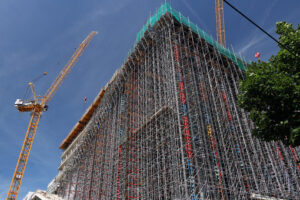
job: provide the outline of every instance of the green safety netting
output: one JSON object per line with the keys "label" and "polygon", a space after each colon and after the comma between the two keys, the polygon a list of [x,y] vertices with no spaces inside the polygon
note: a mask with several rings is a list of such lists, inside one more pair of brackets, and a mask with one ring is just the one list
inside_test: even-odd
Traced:
{"label": "green safety netting", "polygon": [[221,53],[232,60],[243,70],[245,70],[245,66],[242,58],[235,54],[231,51],[229,49],[225,48],[222,46],[209,35],[206,33],[196,25],[193,23],[179,12],[175,10],[171,7],[169,3],[166,3],[162,5],[152,17],[150,17],[146,23],[137,34],[136,43],[138,43],[141,39],[142,38],[144,33],[149,27],[153,27],[156,22],[158,22],[161,17],[167,13],[170,13],[178,22],[187,26],[191,28],[193,32],[197,33],[202,38],[207,42],[213,46]]}

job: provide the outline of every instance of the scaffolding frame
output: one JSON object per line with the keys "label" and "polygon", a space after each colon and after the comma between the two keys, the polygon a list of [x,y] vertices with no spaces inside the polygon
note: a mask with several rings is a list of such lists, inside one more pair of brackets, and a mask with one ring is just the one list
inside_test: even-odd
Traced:
{"label": "scaffolding frame", "polygon": [[288,148],[280,142],[262,142],[250,135],[253,125],[245,111],[237,106],[238,81],[243,78],[243,73],[233,60],[220,53],[215,47],[208,43],[197,33],[176,19],[167,12],[152,27],[147,29],[124,64],[114,75],[112,79],[106,86],[103,98],[84,130],[84,134],[77,140],[72,154],[65,160],[59,176],[56,180],[59,185],[57,192],[64,199],[191,199],[195,200],[206,199],[249,199],[252,193],[266,196],[287,199],[300,199],[300,171],[298,162],[299,148]]}

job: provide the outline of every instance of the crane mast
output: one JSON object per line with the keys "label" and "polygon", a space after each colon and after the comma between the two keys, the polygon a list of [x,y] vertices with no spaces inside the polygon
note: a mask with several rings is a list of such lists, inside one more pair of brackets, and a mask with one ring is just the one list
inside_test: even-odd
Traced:
{"label": "crane mast", "polygon": [[224,13],[223,2],[223,0],[215,0],[215,4],[216,22],[216,31],[217,39],[218,43],[224,47],[226,46],[225,33]]}
{"label": "crane mast", "polygon": [[29,156],[35,135],[42,112],[46,110],[47,103],[49,102],[64,80],[86,48],[89,43],[94,36],[98,32],[92,31],[87,37],[79,46],[68,62],[65,66],[61,71],[58,76],[47,91],[45,95],[41,97],[36,96],[33,88],[33,84],[34,83],[30,82],[30,86],[34,94],[34,101],[25,104],[20,101],[19,100],[19,104],[14,104],[20,112],[26,112],[31,111],[31,117],[30,121],[23,144],[18,160],[10,186],[7,196],[6,200],[16,200],[17,198],[20,187]]}

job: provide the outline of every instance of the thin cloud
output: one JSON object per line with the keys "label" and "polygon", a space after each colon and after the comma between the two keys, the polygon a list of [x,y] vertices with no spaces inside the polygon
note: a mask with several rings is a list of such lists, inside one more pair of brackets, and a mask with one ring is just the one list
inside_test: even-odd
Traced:
{"label": "thin cloud", "polygon": [[202,28],[207,29],[207,28],[206,24],[197,13],[190,5],[186,0],[183,0],[184,5],[188,8],[192,15],[193,15],[199,20],[200,24],[202,27]]}
{"label": "thin cloud", "polygon": [[0,177],[0,184],[1,182],[0,187],[0,199],[4,199],[6,197],[10,184],[10,180],[7,179],[1,176]]}
{"label": "thin cloud", "polygon": [[108,3],[107,4],[103,4],[90,13],[83,17],[72,27],[68,30],[66,32],[63,36],[67,36],[70,34],[74,34],[74,32],[77,32],[83,28],[84,26],[92,21],[96,20],[100,20],[102,16],[103,17],[110,15],[112,15],[120,11],[121,10],[131,2],[133,0],[124,0],[120,1],[111,1]]}
{"label": "thin cloud", "polygon": [[280,0],[275,0],[273,1],[272,1],[271,5],[267,7],[265,11],[264,12],[264,17],[261,21],[261,23],[260,21],[261,26],[265,25],[266,22],[268,18],[269,18],[272,11],[274,7],[278,2]]}
{"label": "thin cloud", "polygon": [[[268,41],[264,39],[266,39],[266,35],[260,31],[253,27],[252,32],[251,32],[245,36],[247,36],[244,40],[240,42],[239,48],[237,48],[237,51],[238,53],[243,55],[252,53],[252,51],[255,51],[254,47],[257,46],[257,48],[260,47]],[[268,6],[264,12],[264,17],[257,23],[264,28],[264,26],[269,18],[272,11],[275,6],[279,1],[280,0],[273,0],[270,6]],[[273,25],[272,27],[267,30],[268,33],[272,33],[275,29]]]}
{"label": "thin cloud", "polygon": [[105,5],[105,6],[102,5],[95,10],[88,18],[96,18],[100,16],[103,16],[112,15],[118,12],[131,2],[133,0],[123,0],[122,2],[118,1],[116,2],[110,1],[110,3]]}
{"label": "thin cloud", "polygon": [[249,42],[245,45],[243,45],[240,49],[239,48],[237,52],[240,54],[248,53],[247,51],[250,49],[252,49],[252,47],[258,44],[263,41],[263,39],[266,37],[261,34],[256,33],[250,40],[250,42]]}
{"label": "thin cloud", "polygon": [[2,64],[4,67],[3,66],[0,70],[0,77],[6,77],[24,70],[27,70],[32,69],[31,64],[34,63],[39,62],[45,58],[47,56],[46,55],[39,52],[31,53],[29,54],[26,52],[22,53],[16,53],[3,57]]}

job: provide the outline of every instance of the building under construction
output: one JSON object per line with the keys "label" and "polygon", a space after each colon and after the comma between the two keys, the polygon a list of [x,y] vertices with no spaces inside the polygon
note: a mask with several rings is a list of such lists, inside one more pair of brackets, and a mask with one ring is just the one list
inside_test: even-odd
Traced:
{"label": "building under construction", "polygon": [[111,80],[100,92],[94,101],[60,146],[64,150],[58,175],[48,187],[48,191],[56,194],[65,199],[176,199],[191,199],[195,200],[206,199],[300,199],[300,181],[299,148],[286,147],[280,142],[265,143],[253,138],[250,131],[253,125],[244,111],[237,106],[238,80],[243,78],[244,63],[242,59],[220,45],[195,25],[166,3],[159,8],[155,15],[150,18],[138,34],[136,43],[121,68],[117,70]]}

